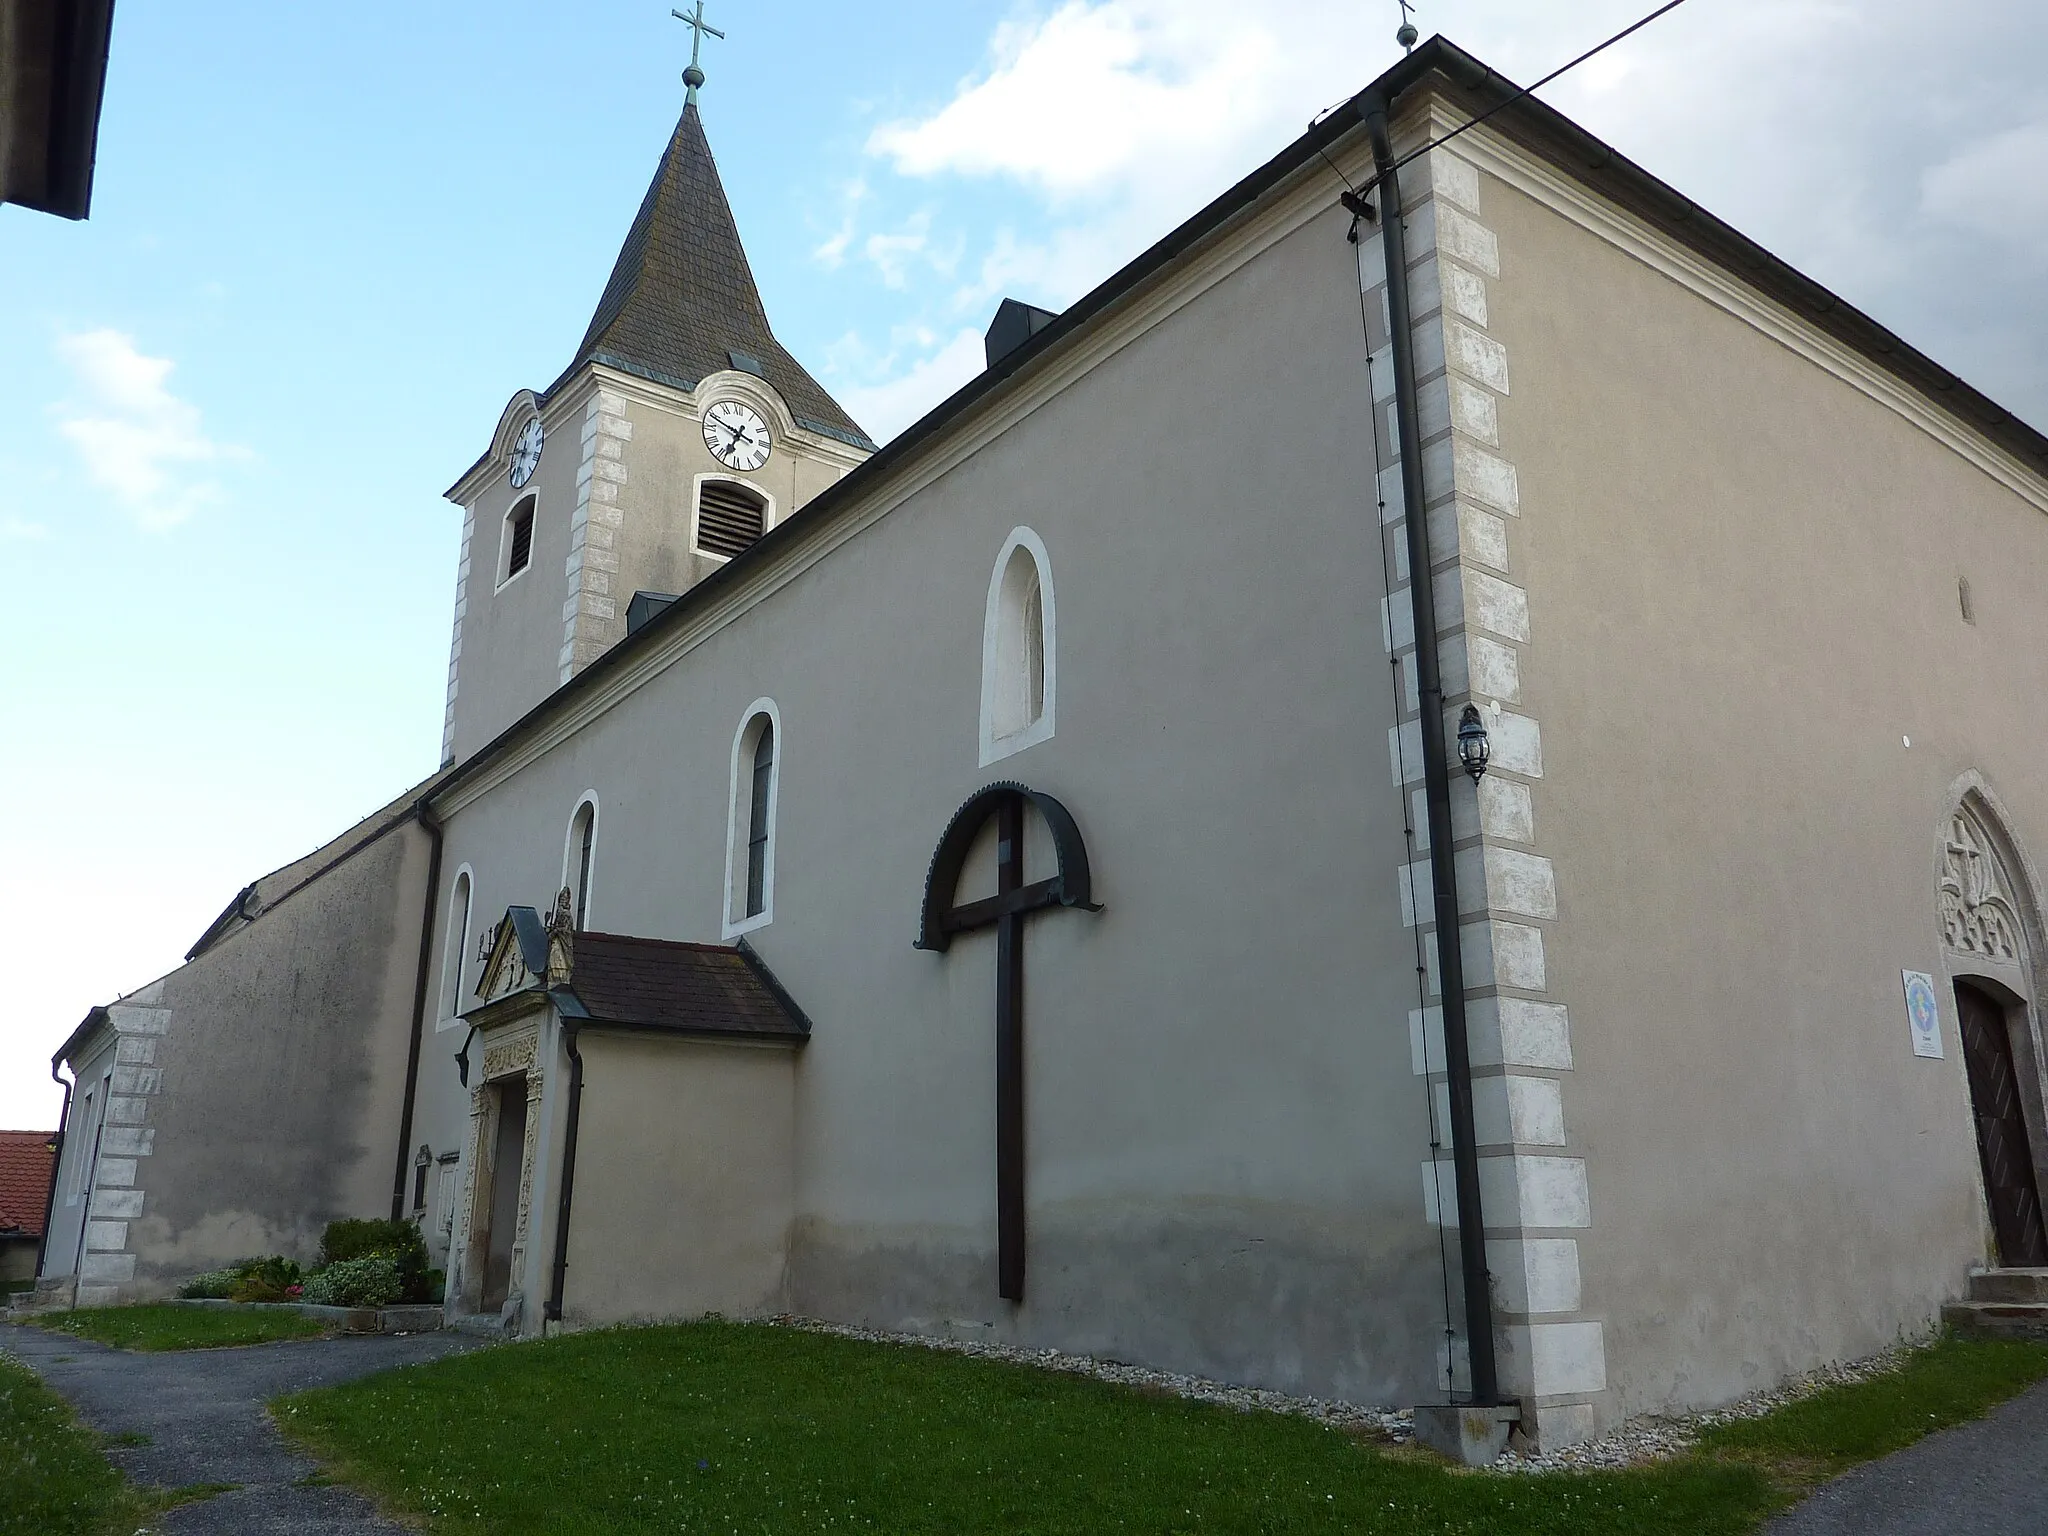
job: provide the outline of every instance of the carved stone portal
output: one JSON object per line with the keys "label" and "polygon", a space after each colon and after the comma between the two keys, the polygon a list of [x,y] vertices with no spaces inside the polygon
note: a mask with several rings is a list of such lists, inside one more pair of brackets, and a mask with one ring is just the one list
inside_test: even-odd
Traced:
{"label": "carved stone portal", "polygon": [[2000,860],[1988,831],[1966,805],[1956,811],[1945,846],[1940,888],[1940,908],[1944,940],[1951,949],[2006,965],[2022,964],[2024,949],[2012,883]]}

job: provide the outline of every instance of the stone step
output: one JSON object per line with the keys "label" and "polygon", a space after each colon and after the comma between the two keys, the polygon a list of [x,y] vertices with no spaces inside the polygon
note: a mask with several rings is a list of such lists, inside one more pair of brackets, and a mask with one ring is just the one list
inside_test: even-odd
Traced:
{"label": "stone step", "polygon": [[1944,1324],[1959,1333],[1981,1337],[2025,1338],[2048,1339],[2048,1302],[2003,1302],[1969,1301],[1944,1305],[1942,1315]]}
{"label": "stone step", "polygon": [[1972,1301],[2007,1303],[2048,1302],[2048,1268],[2005,1268],[1974,1272],[1969,1276],[1968,1299]]}

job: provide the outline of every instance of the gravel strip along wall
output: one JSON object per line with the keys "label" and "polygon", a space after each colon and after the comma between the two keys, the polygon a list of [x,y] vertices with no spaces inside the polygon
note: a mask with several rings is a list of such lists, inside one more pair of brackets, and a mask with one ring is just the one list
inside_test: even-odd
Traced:
{"label": "gravel strip along wall", "polygon": [[[1293,1414],[1338,1428],[1378,1430],[1398,1445],[1413,1439],[1410,1411],[1291,1395],[1100,1359],[959,1338],[895,1333],[786,1315],[771,1319],[773,1325],[879,1343],[916,1346],[1081,1375],[1121,1385],[1149,1388],[1241,1410]],[[1904,1342],[1858,1361],[1832,1364],[1708,1412],[1676,1417],[1647,1416],[1627,1423],[1608,1436],[1536,1455],[1504,1454],[1493,1470],[1503,1473],[1612,1470],[1668,1459],[1691,1449],[1702,1430],[1718,1424],[1757,1417],[1830,1388],[1864,1381],[1899,1370],[1916,1344]]]}

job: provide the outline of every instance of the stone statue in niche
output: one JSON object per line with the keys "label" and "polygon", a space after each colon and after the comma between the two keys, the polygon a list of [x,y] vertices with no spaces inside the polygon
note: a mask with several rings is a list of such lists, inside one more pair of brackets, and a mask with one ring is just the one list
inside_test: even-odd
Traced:
{"label": "stone statue in niche", "polygon": [[575,920],[573,892],[566,885],[559,892],[553,909],[545,923],[548,939],[547,982],[551,987],[570,983],[573,971]]}
{"label": "stone statue in niche", "polygon": [[1966,809],[1956,811],[1945,847],[1940,889],[1940,907],[1945,941],[1950,948],[2005,964],[2019,964],[2022,953],[2017,912],[1994,847],[1985,830]]}

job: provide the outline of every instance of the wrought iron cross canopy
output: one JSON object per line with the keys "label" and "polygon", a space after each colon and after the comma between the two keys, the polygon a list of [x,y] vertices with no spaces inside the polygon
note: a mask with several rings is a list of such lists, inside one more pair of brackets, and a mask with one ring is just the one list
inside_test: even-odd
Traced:
{"label": "wrought iron cross canopy", "polygon": [[[1022,1301],[1025,1270],[1024,982],[1023,945],[1025,919],[1035,913],[1060,905],[1095,912],[1087,852],[1074,818],[1055,797],[1004,780],[984,787],[959,808],[943,833],[929,868],[916,949],[944,952],[956,934],[994,925],[997,931],[996,1094],[998,1249],[998,1292],[1005,1300]],[[991,818],[997,821],[997,894],[964,904],[956,903],[958,881],[973,843]],[[1023,882],[1026,807],[1035,808],[1053,840],[1057,874],[1027,885]]]}

